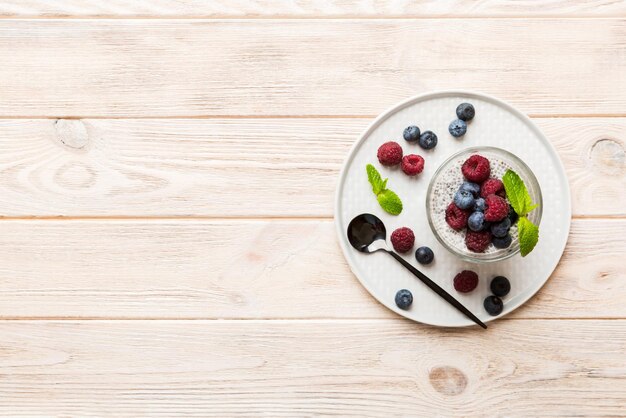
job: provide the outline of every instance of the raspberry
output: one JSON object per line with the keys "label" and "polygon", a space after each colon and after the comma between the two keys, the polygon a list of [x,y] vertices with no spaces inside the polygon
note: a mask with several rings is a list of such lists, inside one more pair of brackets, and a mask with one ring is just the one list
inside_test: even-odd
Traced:
{"label": "raspberry", "polygon": [[463,174],[467,180],[480,183],[486,180],[490,175],[490,165],[489,160],[482,156],[476,154],[469,157],[463,164],[461,169]]}
{"label": "raspberry", "polygon": [[499,196],[495,195],[490,195],[485,198],[485,219],[490,222],[498,222],[502,220],[508,216],[509,210],[509,206],[505,199]]}
{"label": "raspberry", "polygon": [[449,226],[456,230],[461,230],[466,226],[469,216],[469,211],[465,211],[459,208],[453,203],[450,203],[445,212],[445,219]]}
{"label": "raspberry", "polygon": [[462,293],[466,293],[470,292],[476,288],[479,280],[478,276],[475,272],[468,270],[464,270],[455,276],[453,281],[455,290]]}
{"label": "raspberry", "polygon": [[504,186],[501,180],[494,178],[488,178],[481,186],[480,195],[484,198],[492,194],[497,194],[504,190]]}
{"label": "raspberry", "polygon": [[380,163],[385,166],[393,166],[401,163],[403,152],[401,146],[396,142],[390,141],[380,146],[377,153],[377,156]]}
{"label": "raspberry", "polygon": [[409,228],[405,227],[402,227],[395,230],[391,235],[391,242],[395,250],[399,253],[406,253],[412,249],[414,244],[415,238],[413,231]]}
{"label": "raspberry", "polygon": [[422,172],[424,167],[424,160],[420,155],[410,154],[403,157],[401,164],[402,171],[406,174],[410,176],[414,176]]}
{"label": "raspberry", "polygon": [[484,252],[484,251],[490,244],[492,239],[492,235],[489,230],[476,232],[471,230],[467,230],[465,240],[466,246],[470,251],[478,253]]}

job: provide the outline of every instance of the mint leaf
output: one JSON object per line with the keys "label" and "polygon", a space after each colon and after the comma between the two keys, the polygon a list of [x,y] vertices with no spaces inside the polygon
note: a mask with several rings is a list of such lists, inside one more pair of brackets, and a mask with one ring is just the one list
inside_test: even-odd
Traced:
{"label": "mint leaf", "polygon": [[539,228],[530,221],[525,217],[520,217],[518,223],[518,231],[520,247],[521,256],[524,257],[530,253],[534,248],[538,241],[539,237]]}
{"label": "mint leaf", "polygon": [[378,195],[385,189],[387,180],[383,181],[380,174],[375,167],[371,164],[367,164],[366,169],[369,183],[372,185],[372,189],[374,194]]}
{"label": "mint leaf", "polygon": [[377,195],[377,199],[381,207],[387,212],[393,215],[397,215],[401,213],[403,206],[401,199],[397,195],[397,194],[390,190],[384,190],[379,194]]}
{"label": "mint leaf", "polygon": [[502,179],[508,199],[515,212],[521,217],[526,216],[531,211],[539,205],[533,205],[531,197],[522,179],[512,170],[507,170]]}

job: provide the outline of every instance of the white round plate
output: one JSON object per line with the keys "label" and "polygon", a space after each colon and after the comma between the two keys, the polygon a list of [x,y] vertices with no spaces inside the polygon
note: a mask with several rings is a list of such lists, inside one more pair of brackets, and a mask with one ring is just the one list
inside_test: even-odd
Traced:
{"label": "white round plate", "polygon": [[[462,91],[444,91],[417,96],[394,107],[377,118],[366,130],[352,148],[342,169],[335,200],[335,222],[340,244],[351,269],[364,287],[382,304],[399,314],[418,322],[439,326],[466,326],[474,324],[427,287],[386,253],[362,254],[352,248],[347,239],[347,227],[351,219],[362,213],[372,213],[382,219],[386,226],[388,238],[393,230],[402,226],[410,227],[416,234],[416,247],[427,245],[435,252],[435,261],[426,267],[418,265],[412,252],[404,257],[454,296],[484,322],[497,318],[487,314],[483,307],[483,299],[490,294],[489,283],[494,276],[501,275],[508,277],[511,283],[511,292],[504,299],[503,316],[517,308],[533,296],[549,278],[563,253],[569,232],[571,213],[570,191],[563,166],[553,147],[528,117],[504,102],[486,95]],[[429,181],[439,165],[454,153],[462,149],[479,146],[492,146],[508,150],[523,160],[535,174],[543,194],[543,213],[540,229],[540,240],[533,252],[524,258],[518,254],[501,262],[477,264],[461,260],[441,246],[431,231],[426,215],[425,200]],[[405,154],[414,153],[424,156],[426,166],[421,174],[413,178],[404,175],[400,169],[383,167],[377,160],[377,149],[383,143],[392,140],[402,145]],[[367,163],[373,163],[384,178],[389,178],[387,187],[401,196],[404,207],[401,215],[393,216],[383,211],[372,192],[365,169]],[[456,118],[455,109],[462,102],[471,102],[476,110],[476,116],[468,125],[467,133],[459,140],[448,133],[448,124]],[[435,148],[427,151],[405,141],[402,136],[404,128],[410,125],[418,125],[422,131],[431,130],[437,134],[439,141]],[[479,286],[469,294],[460,294],[453,289],[452,278],[463,269],[475,270],[479,276]],[[395,305],[395,293],[404,287],[413,293],[414,301],[410,309],[404,312]]]}

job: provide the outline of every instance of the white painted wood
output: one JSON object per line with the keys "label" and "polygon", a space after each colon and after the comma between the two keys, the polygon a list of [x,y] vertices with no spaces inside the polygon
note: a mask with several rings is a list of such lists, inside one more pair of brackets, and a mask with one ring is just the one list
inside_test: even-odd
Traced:
{"label": "white painted wood", "polygon": [[504,2],[495,0],[468,1],[456,0],[423,0],[417,1],[395,0],[240,0],[136,0],[132,1],[116,0],[101,1],[95,0],[80,1],[66,0],[57,1],[35,0],[0,0],[0,16],[5,17],[207,17],[217,18],[234,17],[240,18],[245,17],[339,17],[343,18],[360,17],[453,17],[457,18],[507,16],[517,17],[602,16],[609,17],[626,15],[626,5],[623,1],[605,0],[584,1],[580,0],[542,0],[540,7],[526,0],[509,0]]}
{"label": "white painted wood", "polygon": [[578,115],[621,114],[626,106],[626,89],[622,88],[625,59],[626,19],[534,19],[366,20],[168,20],[52,20],[0,20],[0,55],[9,57],[0,68],[0,82],[3,86],[0,107],[1,116],[110,116],[119,117],[229,115],[376,115],[392,104],[416,94],[438,89],[461,88],[483,91],[511,102],[525,112],[537,115]]}
{"label": "white painted wood", "polygon": [[312,416],[325,415],[382,417],[392,415],[431,416],[435,411],[442,416],[509,416],[621,416],[626,402],[626,372],[623,355],[626,348],[626,320],[605,321],[499,321],[486,331],[472,329],[444,331],[403,321],[354,321],[331,321],[48,321],[0,323],[2,361],[0,365],[0,414],[11,416],[124,416],[135,417],[190,416]]}
{"label": "white painted wood", "polygon": [[[157,220],[153,221],[111,220],[71,221],[0,221],[0,318],[94,317],[101,318],[339,318],[396,318],[364,291],[350,271],[338,247],[332,222],[328,220],[241,221]],[[522,308],[511,315],[515,318],[626,318],[626,276],[624,271],[626,220],[575,220],[568,245],[560,265],[543,289]],[[439,282],[453,277],[432,277]]]}
{"label": "white painted wood", "polygon": [[[51,216],[333,216],[333,197],[341,164],[358,135],[370,123],[370,119],[209,119],[125,120],[0,120],[0,215],[14,217]],[[566,168],[573,196],[574,215],[626,215],[626,197],[623,190],[626,179],[626,118],[540,118],[535,121],[555,146]]]}

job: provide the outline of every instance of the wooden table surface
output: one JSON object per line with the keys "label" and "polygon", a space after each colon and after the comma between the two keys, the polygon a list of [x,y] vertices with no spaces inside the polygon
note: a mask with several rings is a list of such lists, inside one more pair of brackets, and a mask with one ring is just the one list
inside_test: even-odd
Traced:
{"label": "wooden table surface", "polygon": [[[87,1],[3,0],[0,5],[0,244],[0,416],[316,416],[626,416],[626,1],[478,1],[229,0]],[[566,168],[573,199],[572,229],[563,258],[547,284],[531,301],[484,332],[476,329],[440,329],[406,321],[380,306],[359,284],[342,257],[333,229],[333,195],[342,161],[360,132],[385,108],[410,96],[432,90],[457,88],[481,91],[507,100],[532,117],[556,148]]]}

